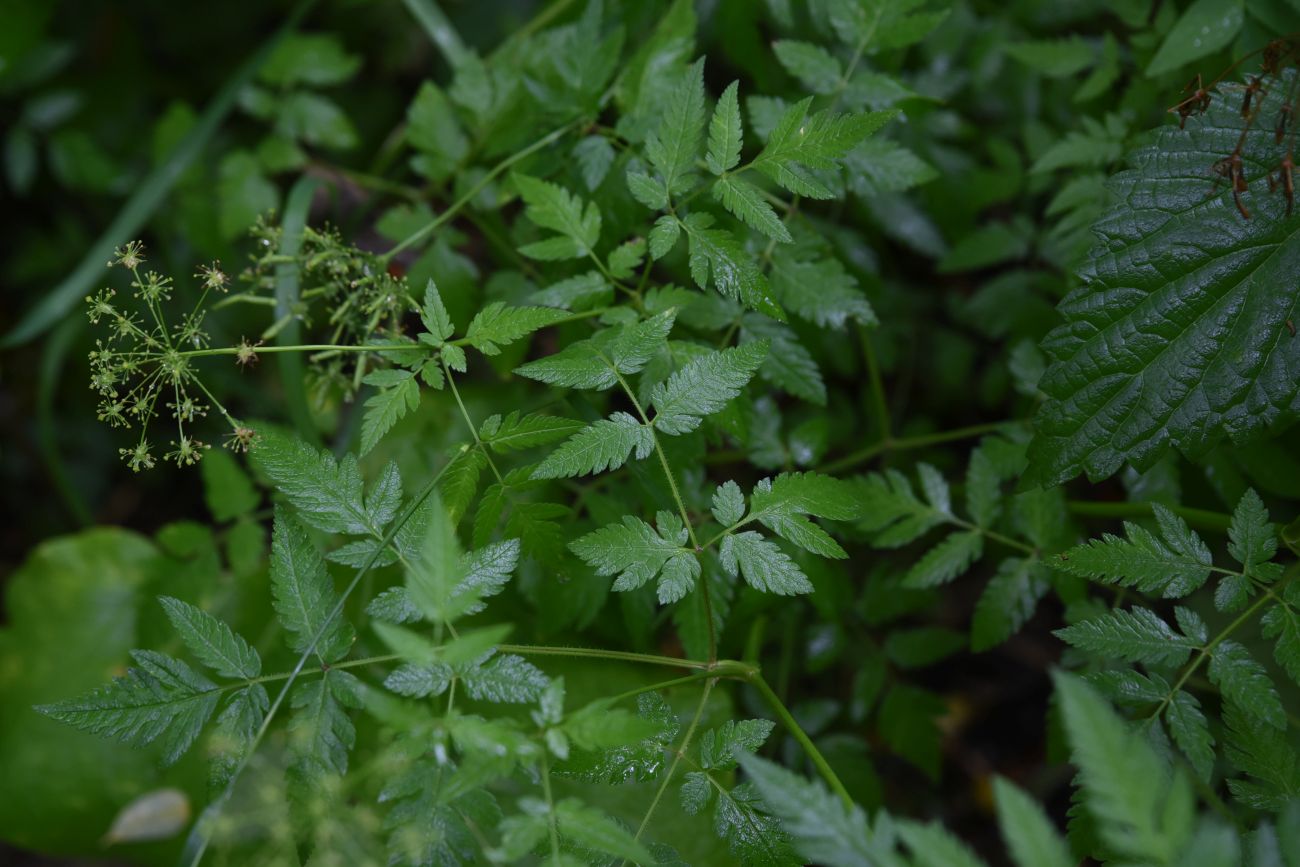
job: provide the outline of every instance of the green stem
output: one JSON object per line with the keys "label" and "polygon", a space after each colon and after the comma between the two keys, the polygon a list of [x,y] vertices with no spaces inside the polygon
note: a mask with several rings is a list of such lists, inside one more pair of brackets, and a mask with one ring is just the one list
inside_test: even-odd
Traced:
{"label": "green stem", "polygon": [[620,693],[607,700],[612,704],[649,692],[661,690],[697,681],[703,679],[714,678],[718,676],[713,670],[703,670],[681,677],[654,683]]}
{"label": "green stem", "polygon": [[445,358],[440,358],[446,380],[455,400],[462,418],[469,429],[474,440],[476,448],[481,451],[499,484],[505,487],[505,482],[489,451],[484,445],[479,436],[477,428],[468,412],[456,386],[452,371]]}
{"label": "green stem", "polygon": [[[666,775],[656,792],[634,835],[634,839],[639,840],[642,835],[665,792],[672,781],[676,770],[689,746],[698,727],[711,690],[714,684],[714,680],[706,680],[701,697],[691,721],[685,732]],[[627,861],[622,862],[626,865]]]}
{"label": "green stem", "polygon": [[[635,393],[613,363],[605,359],[645,426],[650,432],[654,449],[669,485],[671,494],[682,520],[688,531],[690,541],[696,552],[701,552],[703,548],[700,543],[680,492],[673,472],[653,425]],[[717,643],[710,592],[708,588],[707,578],[701,577],[697,582],[708,628],[707,633],[708,656],[711,663],[717,660]]]}
{"label": "green stem", "polygon": [[[1149,503],[1133,502],[1098,502],[1071,500],[1066,503],[1070,512],[1081,517],[1125,519],[1148,518],[1153,512]],[[1218,531],[1226,531],[1231,523],[1231,515],[1212,511],[1173,505],[1170,509],[1193,526]]]}
{"label": "green stem", "polygon": [[502,644],[498,646],[498,651],[523,655],[531,655],[597,658],[688,669],[713,670],[723,666],[731,661],[725,660],[716,663],[632,652],[608,650],[592,648]]}
{"label": "green stem", "polygon": [[1038,556],[1040,552],[1034,547],[1002,534],[955,517],[949,516],[949,522],[966,530],[980,533],[990,540],[998,542],[1006,546],[1023,552],[1031,556]]}
{"label": "green stem", "polygon": [[[259,346],[254,349],[257,354],[266,354],[289,352],[320,352],[325,351],[348,352],[370,352],[416,350],[429,351],[430,347],[422,344],[405,344],[363,345],[331,344],[303,344]],[[229,355],[236,355],[241,351],[241,347],[220,347],[177,352],[177,356],[190,358]]]}
{"label": "green stem", "polygon": [[801,745],[826,783],[848,809],[852,809],[854,804],[853,799],[825,758],[781,700],[762,677],[756,674],[749,682],[755,686],[783,724],[791,734]]}
{"label": "green stem", "polygon": [[493,181],[513,165],[557,141],[582,124],[582,119],[577,119],[551,132],[524,148],[501,161],[484,175],[478,182],[434,219],[383,254],[378,257],[381,264],[385,264],[400,252],[425,239],[457,213]]}
{"label": "green stem", "polygon": [[[1261,596],[1223,629],[1204,647],[1197,651],[1196,656],[1181,674],[1164,698],[1147,718],[1146,725],[1152,724],[1172,701],[1174,697],[1206,660],[1210,658],[1214,649],[1254,616],[1259,610],[1271,601],[1272,594],[1266,594]],[[1294,563],[1289,567],[1285,576],[1273,586],[1280,588],[1294,578],[1300,571],[1300,563]]]}
{"label": "green stem", "polygon": [[187,845],[184,860],[192,867],[200,863],[211,840],[211,828],[233,792],[234,787],[266,735],[273,720],[286,699],[291,688],[326,632],[341,614],[348,598],[370,571],[400,530],[435,489],[449,465],[445,464],[441,468],[389,526],[382,544],[369,555],[342,593],[334,606],[303,649],[293,670],[288,674],[282,687],[268,709],[260,725],[220,793],[205,812],[203,821],[197,824]]}
{"label": "green stem", "polygon": [[858,326],[859,337],[862,344],[864,360],[868,373],[872,403],[875,410],[880,443],[888,443],[891,438],[892,424],[880,368],[874,350],[869,332],[866,326]]}
{"label": "green stem", "polygon": [[549,773],[549,763],[547,759],[547,749],[543,748],[541,752],[541,775],[544,795],[548,811],[548,825],[553,864],[561,864],[560,846],[556,813]]}
{"label": "green stem", "polygon": [[912,450],[939,444],[972,438],[996,431],[1015,423],[1014,419],[996,422],[979,424],[949,431],[910,437],[883,440],[863,449],[819,467],[817,472],[828,473],[836,473],[870,461],[881,454],[888,452]]}

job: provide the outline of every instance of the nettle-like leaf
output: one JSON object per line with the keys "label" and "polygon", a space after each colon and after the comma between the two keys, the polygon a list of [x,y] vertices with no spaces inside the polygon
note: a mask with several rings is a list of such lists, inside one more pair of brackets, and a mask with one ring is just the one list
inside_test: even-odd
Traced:
{"label": "nettle-like leaf", "polygon": [[306,779],[313,779],[325,774],[341,775],[347,772],[349,754],[355,744],[356,729],[347,711],[362,707],[364,686],[353,674],[341,670],[328,670],[320,678],[296,685],[290,701],[293,712],[289,727],[289,746],[297,772]]}
{"label": "nettle-like leaf", "polygon": [[[1052,360],[1038,387],[1048,396],[1037,418],[1026,483],[1048,485],[1085,473],[1093,481],[1112,475],[1126,462],[1145,470],[1172,447],[1195,457],[1225,437],[1239,443],[1296,414],[1300,369],[1300,343],[1291,338],[1287,323],[1294,317],[1296,300],[1291,278],[1300,264],[1300,213],[1293,214],[1279,195],[1270,197],[1257,178],[1274,169],[1289,145],[1275,140],[1270,119],[1244,138],[1240,171],[1253,182],[1246,191],[1234,191],[1235,181],[1208,198],[1205,190],[1213,165],[1235,153],[1247,120],[1223,92],[1201,117],[1188,119],[1185,130],[1168,125],[1129,158],[1133,167],[1111,180],[1114,205],[1093,227],[1099,239],[1084,273],[1085,282],[1059,305],[1066,322],[1048,335],[1043,344]],[[1280,79],[1263,94],[1258,117],[1272,119],[1282,111],[1289,87]]]}
{"label": "nettle-like leaf", "polygon": [[624,516],[621,523],[608,525],[570,543],[569,548],[602,576],[619,575],[612,588],[617,591],[633,591],[659,575],[658,594],[661,603],[667,604],[681,599],[693,588],[701,569],[699,561],[693,551],[686,547],[688,533],[680,518],[667,512],[659,512],[655,528],[633,516]]}
{"label": "nettle-like leaf", "polygon": [[582,200],[558,185],[525,175],[515,174],[512,179],[527,206],[525,212],[529,220],[539,227],[559,233],[544,240],[524,245],[519,251],[525,255],[538,260],[561,260],[585,257],[593,253],[598,242],[602,223],[601,212],[594,202],[583,204]]}

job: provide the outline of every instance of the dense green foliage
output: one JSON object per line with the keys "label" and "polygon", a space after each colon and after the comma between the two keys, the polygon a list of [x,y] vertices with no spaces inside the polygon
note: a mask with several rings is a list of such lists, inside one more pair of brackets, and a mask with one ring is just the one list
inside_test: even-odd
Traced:
{"label": "dense green foliage", "polygon": [[[188,84],[207,107],[160,103],[157,69],[113,68],[148,97],[97,116],[78,33],[38,3],[15,2],[0,42],[0,91],[16,106],[4,135],[6,188],[43,218],[14,228],[6,388],[30,407],[21,447],[38,437],[46,504],[31,508],[32,462],[7,461],[16,549],[0,643],[0,840],[47,854],[91,855],[107,844],[139,864],[817,864],[891,867],[1300,864],[1300,584],[1299,341],[1300,214],[1294,212],[1300,8],[1285,0],[1024,4],[891,0],[448,3],[409,1],[274,9],[272,32],[218,83]],[[200,24],[159,9],[157,26],[190,33]],[[73,217],[66,196],[87,196],[93,215]],[[115,137],[150,120],[149,140]]]}

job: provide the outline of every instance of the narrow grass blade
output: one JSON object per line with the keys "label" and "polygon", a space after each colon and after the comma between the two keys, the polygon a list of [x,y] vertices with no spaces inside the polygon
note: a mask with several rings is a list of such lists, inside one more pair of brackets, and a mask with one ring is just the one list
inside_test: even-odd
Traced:
{"label": "narrow grass blade", "polygon": [[226,82],[204,111],[193,128],[176,146],[167,159],[144,180],[104,232],[85,255],[74,271],[43,297],[0,342],[0,348],[9,348],[25,343],[47,331],[83,297],[100,277],[115,248],[136,236],[162,202],[177,180],[203,150],[233,106],[238,93],[252,80],[274,47],[300,20],[316,0],[302,0],[293,9],[281,29],[263,44]]}

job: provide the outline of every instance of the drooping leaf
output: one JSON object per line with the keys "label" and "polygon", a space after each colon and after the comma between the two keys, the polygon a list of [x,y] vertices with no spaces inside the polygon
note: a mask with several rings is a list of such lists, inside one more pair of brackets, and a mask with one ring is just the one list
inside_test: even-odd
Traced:
{"label": "drooping leaf", "polygon": [[712,284],[722,296],[739,302],[772,318],[784,321],[785,315],[773,299],[767,279],[752,257],[731,233],[723,229],[714,228],[714,218],[706,212],[697,211],[676,222],[680,229],[685,231],[689,242],[689,264],[692,278],[702,290]]}
{"label": "drooping leaf", "polygon": [[380,386],[380,390],[366,401],[362,423],[361,454],[368,453],[398,420],[419,406],[419,387],[412,371],[391,369],[372,372],[365,379],[366,384]]}
{"label": "drooping leaf", "polygon": [[793,595],[813,592],[813,585],[795,563],[775,544],[752,530],[724,536],[719,549],[719,558],[724,568],[731,576],[742,576],[746,582],[757,590],[782,595]]}
{"label": "drooping leaf", "polygon": [[1184,690],[1174,692],[1165,710],[1165,718],[1174,741],[1187,758],[1201,779],[1209,782],[1215,760],[1212,737],[1205,717],[1196,698]]}
{"label": "drooping leaf", "polygon": [[1211,681],[1219,687],[1226,699],[1246,712],[1254,715],[1277,728],[1282,729],[1286,727],[1286,712],[1267,672],[1249,653],[1244,646],[1234,640],[1223,640],[1212,651],[1208,673]]}

